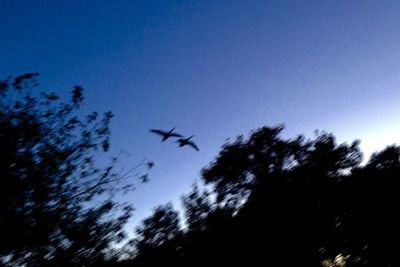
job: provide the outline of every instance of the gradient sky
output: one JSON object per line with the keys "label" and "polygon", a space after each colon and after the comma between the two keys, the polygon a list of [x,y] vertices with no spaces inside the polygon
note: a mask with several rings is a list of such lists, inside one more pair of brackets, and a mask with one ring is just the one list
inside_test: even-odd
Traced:
{"label": "gradient sky", "polygon": [[[0,78],[30,72],[40,72],[42,87],[66,96],[74,84],[82,85],[86,90],[85,110],[112,111],[116,116],[112,123],[112,150],[115,155],[122,150],[129,152],[130,157],[124,157],[120,167],[125,169],[145,158],[154,160],[156,164],[148,184],[138,185],[137,190],[123,198],[133,202],[138,210],[128,228],[151,212],[151,207],[169,201],[179,205],[179,198],[199,176],[199,170],[213,160],[226,138],[248,133],[252,129],[266,125],[286,124],[285,136],[293,136],[301,132],[312,138],[315,128],[332,132],[342,141],[362,140],[361,147],[367,154],[399,141],[400,125],[400,1],[394,1],[188,1],[33,1],[1,0],[0,5]],[[181,134],[193,135],[201,150],[179,149],[172,143],[163,143],[154,135],[148,132],[149,128],[169,129],[175,126]]]}

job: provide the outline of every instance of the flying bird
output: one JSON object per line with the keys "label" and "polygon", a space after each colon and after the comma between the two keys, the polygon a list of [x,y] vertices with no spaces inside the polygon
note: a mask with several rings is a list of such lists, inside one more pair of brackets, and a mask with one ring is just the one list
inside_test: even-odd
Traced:
{"label": "flying bird", "polygon": [[149,170],[153,168],[154,166],[154,162],[153,161],[149,161],[147,162],[146,163],[147,169],[149,169]]}
{"label": "flying bird", "polygon": [[192,147],[197,151],[199,151],[199,149],[197,145],[192,141],[189,140],[193,137],[193,135],[187,138],[179,138],[176,142],[180,143],[179,144],[179,147],[184,147],[182,146],[188,145]]}
{"label": "flying bird", "polygon": [[168,138],[173,137],[182,137],[182,135],[175,133],[172,132],[174,131],[176,127],[175,126],[172,130],[168,131],[164,131],[155,129],[151,129],[150,132],[152,132],[162,136],[163,138],[162,137],[162,142],[166,141]]}

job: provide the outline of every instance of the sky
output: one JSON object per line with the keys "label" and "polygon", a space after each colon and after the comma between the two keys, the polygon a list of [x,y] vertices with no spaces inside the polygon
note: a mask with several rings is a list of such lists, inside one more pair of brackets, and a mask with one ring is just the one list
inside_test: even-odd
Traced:
{"label": "sky", "polygon": [[[119,167],[125,170],[146,158],[156,162],[148,184],[138,185],[135,191],[120,199],[134,203],[137,211],[128,226],[130,232],[142,217],[150,215],[152,207],[171,201],[179,208],[182,193],[188,192],[191,185],[200,178],[200,171],[215,158],[225,140],[259,127],[286,123],[285,138],[301,134],[311,137],[316,129],[334,133],[340,142],[349,142],[360,138],[362,151],[367,155],[399,140],[400,126],[400,1],[328,1],[115,1],[1,0],[0,5],[0,78],[30,72],[40,72],[41,89],[54,91],[66,97],[74,85],[84,86],[86,97],[84,111],[112,111],[115,115],[112,124],[111,154],[124,152]],[[172,142],[161,143],[156,135],[149,133],[149,128],[166,129],[174,128],[185,136],[195,135],[194,140],[200,148],[200,153],[189,148],[181,149]]]}

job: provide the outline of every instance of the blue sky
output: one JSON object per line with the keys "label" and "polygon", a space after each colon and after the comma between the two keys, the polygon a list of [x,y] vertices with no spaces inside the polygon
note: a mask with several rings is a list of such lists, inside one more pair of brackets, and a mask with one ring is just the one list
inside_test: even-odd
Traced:
{"label": "blue sky", "polygon": [[[386,145],[399,141],[400,121],[400,2],[396,1],[118,1],[4,1],[0,1],[0,78],[30,72],[40,72],[42,87],[66,96],[74,84],[80,84],[86,89],[85,110],[112,111],[116,115],[112,124],[112,151],[116,154],[123,150],[131,153],[121,161],[121,168],[127,168],[146,158],[154,160],[156,164],[150,183],[137,186],[137,190],[122,199],[134,202],[137,211],[129,227],[151,212],[151,207],[169,201],[179,204],[179,198],[199,176],[200,169],[213,160],[226,138],[246,134],[249,130],[266,125],[287,124],[285,134],[290,137],[302,132],[311,137],[315,129],[332,131],[341,142],[361,138],[363,150],[368,154]],[[147,131],[151,128],[169,129],[176,126],[179,133],[194,136],[201,150],[179,149],[172,143],[161,143],[157,137]]]}

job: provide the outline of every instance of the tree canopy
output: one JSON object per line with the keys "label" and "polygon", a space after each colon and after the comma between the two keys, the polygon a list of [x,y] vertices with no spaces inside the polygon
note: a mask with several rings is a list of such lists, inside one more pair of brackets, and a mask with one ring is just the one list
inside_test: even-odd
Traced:
{"label": "tree canopy", "polygon": [[[250,132],[248,137],[240,136],[232,142],[227,142],[213,161],[202,170],[202,180],[213,188],[211,195],[215,196],[215,202],[210,201],[208,194],[202,193],[196,185],[189,194],[182,198],[187,228],[183,229],[183,238],[175,239],[174,248],[179,248],[180,253],[176,256],[176,250],[170,250],[175,257],[171,258],[163,256],[163,263],[232,264],[243,262],[250,265],[262,264],[273,266],[292,266],[296,265],[334,267],[339,266],[395,266],[399,264],[396,243],[400,235],[398,210],[400,201],[397,192],[400,187],[400,146],[393,145],[372,155],[365,165],[361,165],[363,156],[359,147],[359,141],[339,144],[333,134],[317,131],[315,138],[307,139],[303,136],[292,138],[283,138],[281,134],[284,128],[280,125],[273,127],[263,127]],[[166,247],[154,245],[152,252],[162,247],[167,252]],[[142,256],[155,254],[142,251]],[[155,237],[158,228],[153,227]]]}
{"label": "tree canopy", "polygon": [[70,101],[64,102],[56,93],[38,92],[38,73],[28,73],[14,78],[10,77],[0,82],[0,171],[1,175],[0,184],[0,253],[3,262],[11,265],[24,264],[31,266],[86,266],[103,259],[111,243],[120,241],[124,236],[122,227],[132,213],[132,206],[115,203],[112,198],[113,194],[122,188],[128,189],[130,173],[120,174],[113,170],[117,159],[112,157],[108,165],[100,167],[96,160],[97,154],[109,151],[110,141],[110,121],[113,116],[111,112],[105,112],[101,115],[95,111],[83,117],[79,111],[83,101],[83,88],[79,86],[72,87]]}
{"label": "tree canopy", "polygon": [[[143,163],[121,174],[114,170],[117,159],[112,157],[108,166],[99,165],[96,156],[109,150],[111,113],[81,115],[80,108],[83,102],[83,89],[79,85],[72,88],[70,101],[64,102],[56,94],[36,91],[38,85],[36,72],[0,81],[0,213],[0,256],[2,265],[53,266],[103,266],[107,263],[112,266],[147,266],[157,264],[234,264],[242,261],[250,265],[291,266],[297,265],[333,267],[342,266],[399,266],[397,243],[400,237],[399,195],[400,181],[400,147],[393,144],[374,154],[362,165],[363,156],[357,140],[350,143],[338,143],[334,135],[319,131],[312,139],[301,135],[293,138],[282,138],[283,126],[262,127],[223,145],[215,159],[201,171],[201,179],[211,189],[210,193],[195,184],[191,191],[181,198],[185,221],[181,221],[179,213],[170,203],[156,207],[151,215],[137,226],[134,238],[129,241],[129,257],[120,262],[106,260],[115,249],[112,245],[125,239],[123,228],[132,212],[132,206],[116,202],[112,195],[130,187],[132,172],[141,166],[152,168],[152,163]],[[137,177],[147,180],[145,175]]]}

